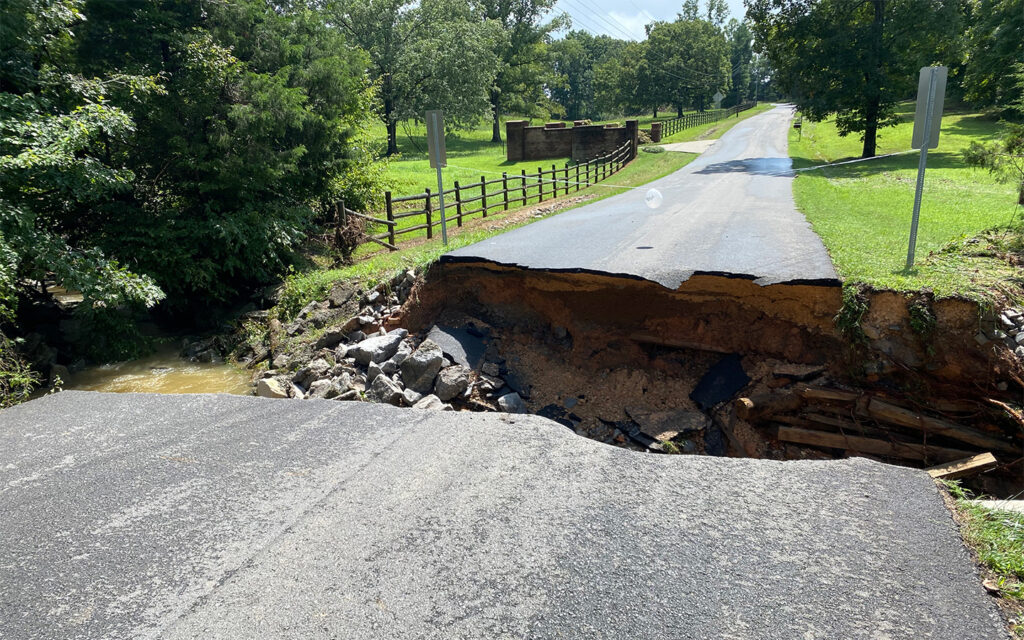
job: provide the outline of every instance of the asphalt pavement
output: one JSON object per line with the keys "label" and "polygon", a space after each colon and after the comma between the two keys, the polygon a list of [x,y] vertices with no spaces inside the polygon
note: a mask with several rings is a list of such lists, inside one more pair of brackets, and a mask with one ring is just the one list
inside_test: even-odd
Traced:
{"label": "asphalt pavement", "polygon": [[988,639],[1008,637],[934,484],[923,472],[862,460],[781,462],[637,453],[580,438],[558,424],[536,416],[416,411],[372,404],[205,395],[184,396],[63,392],[0,412],[0,636],[6,640],[37,638],[187,638],[490,639],[494,638],[735,639]]}
{"label": "asphalt pavement", "polygon": [[[793,108],[783,105],[735,124],[711,148],[681,170],[642,187],[562,213],[446,254],[441,262],[483,262],[541,270],[609,274],[654,281],[672,290],[697,273],[750,279],[762,285],[781,283],[839,286],[840,282],[823,244],[793,202],[791,162],[787,154],[787,135]],[[664,196],[660,207],[651,210],[645,203],[646,192],[653,187]],[[615,185],[615,175],[604,184]]]}

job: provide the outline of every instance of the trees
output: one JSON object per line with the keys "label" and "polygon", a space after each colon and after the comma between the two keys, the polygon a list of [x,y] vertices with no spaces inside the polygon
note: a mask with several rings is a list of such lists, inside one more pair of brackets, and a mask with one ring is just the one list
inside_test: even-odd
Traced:
{"label": "trees", "polygon": [[753,55],[753,37],[747,23],[731,19],[726,27],[726,33],[729,44],[731,72],[731,87],[725,104],[729,106],[742,103],[752,94],[748,93],[752,76],[751,71]]}
{"label": "trees", "polygon": [[444,109],[447,126],[455,128],[472,124],[489,111],[491,93],[498,67],[497,44],[504,36],[498,23],[484,18],[481,12],[469,3],[452,0],[336,0],[330,5],[333,18],[350,40],[368,53],[370,76],[377,85],[379,115],[388,130],[387,155],[397,153],[397,121],[409,118],[421,118],[427,109]]}
{"label": "trees", "polygon": [[646,65],[650,75],[651,94],[650,99],[655,108],[661,105],[673,105],[680,115],[686,105],[691,105],[701,109],[709,105],[715,92],[729,88],[731,71],[728,52],[728,45],[722,32],[708,20],[681,18],[677,22],[657,22],[649,29],[645,55]]}
{"label": "trees", "polygon": [[607,61],[617,58],[626,47],[625,41],[615,39],[604,35],[594,36],[584,31],[571,31],[566,37],[550,44],[550,52],[553,76],[549,79],[548,87],[553,99],[565,107],[567,119],[597,118],[599,112],[596,101],[597,83],[597,68]]}
{"label": "trees", "polygon": [[[967,101],[979,106],[1009,109],[1015,98],[1014,75],[1008,72],[1012,65],[1024,61],[1024,4],[1019,0],[978,0],[972,7],[971,25],[967,32],[965,70],[963,85]],[[1024,108],[1018,111],[1024,117]]]}
{"label": "trees", "polygon": [[552,35],[567,26],[569,19],[563,14],[544,21],[554,8],[555,0],[481,0],[481,14],[483,18],[500,24],[502,33],[495,41],[495,51],[497,62],[494,83],[489,93],[493,121],[491,142],[501,143],[501,131],[500,118],[506,108],[514,108],[525,112],[536,99],[540,98],[547,59],[546,43]]}
{"label": "trees", "polygon": [[153,305],[164,296],[152,279],[126,267],[132,254],[103,251],[95,231],[98,225],[96,212],[129,192],[135,175],[112,150],[110,146],[124,143],[134,133],[135,125],[128,113],[107,98],[113,92],[130,92],[140,96],[157,92],[152,79],[123,75],[91,80],[73,72],[73,26],[82,21],[82,2],[75,0],[12,0],[1,8],[0,57],[0,320],[14,320],[19,294],[52,278],[84,293],[83,313],[130,304]]}
{"label": "trees", "polygon": [[358,175],[368,160],[354,152],[351,142],[367,105],[364,59],[304,1],[268,5],[261,0],[237,0],[231,3],[147,2],[139,0],[88,0],[76,58],[86,72],[108,69],[158,77],[161,92],[140,97],[121,90],[112,94],[133,117],[137,128],[129,139],[109,142],[108,151],[134,173],[129,189],[116,201],[94,208],[95,224],[89,229],[105,249],[118,255],[130,255],[135,268],[154,277],[179,306],[229,299],[241,286],[268,281],[283,270],[322,207],[344,193],[351,201],[365,193]]}
{"label": "trees", "polygon": [[912,91],[920,66],[951,61],[940,59],[946,40],[954,38],[960,28],[959,4],[952,0],[744,0],[758,49],[767,56],[776,74],[775,78],[808,118],[818,121],[835,112],[840,134],[861,133],[863,137],[863,157],[875,156],[878,128],[895,124],[894,104]]}

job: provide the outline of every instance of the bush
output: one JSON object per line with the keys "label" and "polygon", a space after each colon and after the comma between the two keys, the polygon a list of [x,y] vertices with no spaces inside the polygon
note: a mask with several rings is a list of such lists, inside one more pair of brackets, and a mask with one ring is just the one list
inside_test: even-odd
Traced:
{"label": "bush", "polygon": [[0,409],[15,405],[27,400],[34,389],[39,383],[39,378],[31,369],[23,357],[16,350],[14,341],[0,333]]}

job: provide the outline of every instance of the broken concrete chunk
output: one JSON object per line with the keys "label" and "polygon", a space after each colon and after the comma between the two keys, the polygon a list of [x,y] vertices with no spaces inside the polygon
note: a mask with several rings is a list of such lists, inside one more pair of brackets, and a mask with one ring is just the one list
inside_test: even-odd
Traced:
{"label": "broken concrete chunk", "polygon": [[431,394],[423,397],[413,405],[412,409],[427,410],[444,410],[445,404],[435,395]]}
{"label": "broken concrete chunk", "polygon": [[481,365],[486,349],[486,344],[479,331],[472,331],[468,328],[458,328],[439,325],[434,325],[429,332],[427,338],[438,344],[445,355],[454,363],[474,370]]}
{"label": "broken concrete chunk", "polygon": [[348,355],[355,358],[357,362],[365,366],[372,362],[379,363],[385,361],[395,354],[404,336],[394,331],[382,336],[376,336],[365,339],[349,348]]}
{"label": "broken concrete chunk", "polygon": [[431,340],[427,339],[404,360],[400,367],[402,379],[406,386],[420,393],[428,393],[432,391],[435,377],[441,368],[444,357],[440,346]]}
{"label": "broken concrete chunk", "polygon": [[466,391],[469,385],[471,369],[458,365],[454,365],[441,370],[438,374],[434,389],[435,394],[444,402],[447,402]]}
{"label": "broken concrete chunk", "polygon": [[374,380],[366,394],[368,398],[376,402],[391,404],[398,406],[402,402],[403,394],[401,387],[387,376],[378,375]]}
{"label": "broken concrete chunk", "polygon": [[503,396],[498,399],[498,405],[501,411],[508,413],[512,413],[523,414],[528,412],[528,409],[525,403],[518,393],[513,392]]}
{"label": "broken concrete chunk", "polygon": [[259,380],[257,384],[257,395],[261,397],[270,398],[287,398],[288,394],[285,388],[278,379],[272,378]]}
{"label": "broken concrete chunk", "polygon": [[421,400],[424,396],[418,392],[408,388],[403,391],[403,400],[406,405],[411,407]]}

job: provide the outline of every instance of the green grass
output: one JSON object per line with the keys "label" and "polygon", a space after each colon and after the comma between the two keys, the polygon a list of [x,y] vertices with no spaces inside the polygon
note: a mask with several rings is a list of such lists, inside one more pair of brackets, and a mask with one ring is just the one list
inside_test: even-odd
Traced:
{"label": "green grass", "polygon": [[1011,630],[1017,638],[1024,638],[1024,565],[1024,514],[1007,511],[990,509],[971,502],[973,495],[961,487],[958,481],[944,483],[953,497],[960,515],[961,531],[965,542],[976,552],[979,562],[992,574],[990,578],[998,589],[999,595],[1005,598],[1006,612],[1010,618]]}
{"label": "green grass", "polygon": [[[987,172],[966,166],[960,153],[973,141],[989,141],[998,137],[1003,127],[995,120],[980,113],[946,112],[938,148],[929,153],[914,269],[907,271],[905,265],[918,159],[916,152],[898,156],[800,173],[793,186],[796,203],[822,238],[842,278],[849,283],[863,283],[875,288],[908,291],[930,289],[937,295],[983,298],[1015,271],[990,251],[971,251],[977,244],[964,241],[985,231],[1008,225],[1015,213],[1015,192],[1009,185],[997,183]],[[857,158],[862,144],[856,135],[839,138],[833,119],[815,124],[805,120],[801,131],[790,129],[790,154],[797,168]],[[902,124],[880,131],[878,154],[910,150],[913,104],[901,104]]]}
{"label": "green grass", "polygon": [[[324,268],[323,261],[314,256],[308,261],[306,267],[286,278],[282,299],[277,311],[277,316],[288,319],[309,302],[325,298],[333,283],[342,280],[360,280],[369,287],[391,278],[399,272],[410,268],[421,269],[434,262],[443,254],[538,220],[534,218],[514,223],[500,224],[502,215],[493,214],[487,219],[495,222],[496,226],[481,227],[478,220],[460,229],[452,225],[449,229],[449,245],[445,247],[437,234],[432,242],[411,245],[398,252],[385,251],[372,244],[363,245],[356,254],[357,261],[351,265],[339,268]],[[665,176],[683,167],[695,158],[696,154],[678,153],[655,154],[640,152],[639,157],[603,183],[578,192],[593,196],[587,202],[546,214],[545,217],[609,197]]]}

